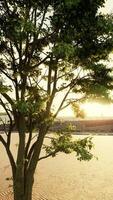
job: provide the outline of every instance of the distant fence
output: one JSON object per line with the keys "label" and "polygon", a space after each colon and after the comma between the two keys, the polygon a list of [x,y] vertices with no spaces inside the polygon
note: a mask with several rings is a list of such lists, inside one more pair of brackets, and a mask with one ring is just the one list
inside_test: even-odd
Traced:
{"label": "distant fence", "polygon": [[73,121],[75,120],[70,121],[66,120],[68,121],[56,121],[51,129],[53,131],[61,130],[65,129],[66,126],[70,125],[72,127],[72,131],[87,132],[91,131],[98,132],[113,132],[113,120],[111,119],[112,120],[108,119],[101,119],[97,120],[77,120]]}
{"label": "distant fence", "polygon": [[[50,129],[50,131],[64,131],[69,127],[71,128],[69,129],[73,132],[77,131],[78,132],[91,132],[89,131],[96,132],[113,132],[113,119],[101,119],[97,120],[64,120],[66,121],[62,120],[56,120],[53,125]],[[3,131],[4,130],[4,126],[2,123],[0,126],[0,131]],[[7,131],[9,126],[7,123],[5,127],[6,129]],[[14,126],[13,131],[16,131],[16,129]]]}

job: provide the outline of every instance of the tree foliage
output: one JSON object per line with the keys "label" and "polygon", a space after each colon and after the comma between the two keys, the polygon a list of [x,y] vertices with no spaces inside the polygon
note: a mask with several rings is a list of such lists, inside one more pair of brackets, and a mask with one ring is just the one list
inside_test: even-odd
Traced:
{"label": "tree foliage", "polygon": [[47,157],[52,156],[52,157],[56,156],[58,152],[63,152],[67,154],[74,152],[75,152],[78,160],[84,160],[88,161],[92,159],[93,155],[91,152],[92,146],[93,148],[92,138],[90,137],[86,137],[83,139],[78,139],[75,141],[72,140],[72,138],[71,134],[67,133],[60,132],[56,134],[56,137],[52,138],[51,141],[51,145],[44,145],[44,149],[46,150],[46,156],[40,158],[40,160],[41,160]]}

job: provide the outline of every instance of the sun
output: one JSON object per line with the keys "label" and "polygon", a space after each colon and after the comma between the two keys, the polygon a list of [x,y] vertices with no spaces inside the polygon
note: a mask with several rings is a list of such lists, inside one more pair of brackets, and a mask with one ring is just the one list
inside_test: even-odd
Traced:
{"label": "sun", "polygon": [[[83,103],[80,107],[83,111],[84,109],[85,115],[85,119],[90,118],[94,119],[99,118],[113,118],[113,104],[104,104],[96,102],[86,102],[88,103]],[[69,107],[67,108],[61,112],[59,113],[58,117],[61,117],[66,118],[64,117],[68,118],[67,117],[71,118],[69,117],[75,118],[75,116],[73,111],[71,107]]]}
{"label": "sun", "polygon": [[113,104],[103,104],[95,102],[96,103],[92,102],[87,102],[89,103],[85,103],[80,107],[85,111],[86,117],[90,117],[94,118],[92,117],[96,118],[96,117],[100,118],[104,118],[107,117],[105,118],[111,117],[112,119],[113,115]]}

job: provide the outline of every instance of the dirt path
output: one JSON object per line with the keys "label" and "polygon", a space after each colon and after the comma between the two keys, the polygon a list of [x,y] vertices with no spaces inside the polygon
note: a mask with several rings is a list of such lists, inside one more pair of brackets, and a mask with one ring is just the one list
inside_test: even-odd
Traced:
{"label": "dirt path", "polygon": [[[95,136],[94,139],[95,146],[94,155],[98,156],[98,160],[94,159],[89,162],[80,162],[76,160],[75,154],[67,155],[63,154],[59,154],[56,158],[49,158],[45,160],[41,161],[35,173],[35,181],[33,193],[33,200],[76,200],[113,200],[113,136]],[[11,177],[10,169],[7,158],[1,145],[0,148],[0,200],[11,200],[12,196],[11,189],[12,180],[7,180],[6,182],[6,177]],[[14,142],[12,147],[13,151],[16,147],[17,148],[15,144],[17,143],[17,136],[14,135]]]}

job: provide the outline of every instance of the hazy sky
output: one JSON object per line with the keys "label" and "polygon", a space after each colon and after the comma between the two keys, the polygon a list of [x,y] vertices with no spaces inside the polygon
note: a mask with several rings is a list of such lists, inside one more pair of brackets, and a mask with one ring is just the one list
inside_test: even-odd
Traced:
{"label": "hazy sky", "polygon": [[107,14],[108,13],[113,13],[113,0],[107,0],[105,4],[105,7],[101,9],[103,13]]}

